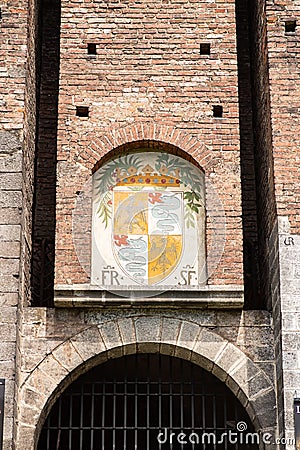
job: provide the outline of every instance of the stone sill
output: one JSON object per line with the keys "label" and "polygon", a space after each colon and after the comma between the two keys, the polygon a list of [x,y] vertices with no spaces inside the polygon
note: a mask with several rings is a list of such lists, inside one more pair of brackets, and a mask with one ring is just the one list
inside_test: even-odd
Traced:
{"label": "stone sill", "polygon": [[244,304],[244,297],[243,286],[191,286],[179,288],[165,286],[165,289],[149,288],[145,289],[135,287],[131,289],[129,288],[125,291],[122,287],[111,286],[104,290],[100,287],[85,284],[83,285],[55,285],[54,303],[55,307],[85,307],[102,308],[121,307],[126,308],[130,307],[157,308],[186,308],[209,309],[242,309]]}

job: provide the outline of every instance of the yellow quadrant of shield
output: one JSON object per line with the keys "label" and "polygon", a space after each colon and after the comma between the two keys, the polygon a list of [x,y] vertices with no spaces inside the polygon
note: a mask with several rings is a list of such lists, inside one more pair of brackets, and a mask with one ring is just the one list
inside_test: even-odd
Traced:
{"label": "yellow quadrant of shield", "polygon": [[134,192],[134,193],[126,191],[114,191],[114,235],[144,235],[148,234],[148,214],[147,210],[148,202],[148,192]]}
{"label": "yellow quadrant of shield", "polygon": [[149,235],[148,240],[148,250],[149,254],[148,261],[148,284],[152,285],[157,283],[169,276],[179,263],[181,256],[183,247],[182,236],[180,235]]}

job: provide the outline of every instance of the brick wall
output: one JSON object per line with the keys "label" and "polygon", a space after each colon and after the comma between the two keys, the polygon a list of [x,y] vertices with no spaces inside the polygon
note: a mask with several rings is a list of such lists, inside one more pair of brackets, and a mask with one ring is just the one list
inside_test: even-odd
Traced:
{"label": "brick wall", "polygon": [[262,303],[271,307],[270,298],[269,247],[269,239],[276,221],[276,210],[274,192],[272,141],[269,87],[268,60],[266,19],[265,10],[265,2],[261,1],[257,1],[255,6],[249,8],[250,14],[251,34],[253,38],[251,42],[251,66],[252,72],[253,106],[254,145],[256,180],[257,203],[258,225],[259,257],[259,267],[262,281],[261,288]]}
{"label": "brick wall", "polygon": [[43,0],[41,4],[41,10],[39,18],[40,23],[39,64],[38,72],[39,76],[37,88],[37,106],[38,110],[37,123],[35,171],[34,193],[35,191],[33,214],[33,247],[32,270],[32,305],[51,306],[53,297],[54,263],[55,206],[57,139],[57,120],[58,98],[59,67],[60,1],[51,1]]}
{"label": "brick wall", "polygon": [[239,99],[240,135],[241,169],[242,204],[243,230],[244,285],[245,293],[245,308],[258,309],[264,306],[261,300],[260,289],[260,278],[258,258],[257,204],[255,168],[254,149],[253,122],[253,112],[252,108],[253,102],[251,63],[250,51],[252,39],[250,33],[248,7],[249,9],[248,1],[242,0],[236,0],[237,41],[238,73]]}
{"label": "brick wall", "polygon": [[260,282],[260,297],[257,307],[266,307],[273,310],[276,366],[276,385],[278,400],[278,421],[279,433],[284,434],[283,405],[283,389],[281,360],[282,356],[281,345],[281,320],[279,286],[279,267],[277,221],[274,181],[274,165],[272,141],[270,92],[269,77],[267,27],[266,6],[264,1],[258,0],[255,5],[249,4],[250,31],[251,41],[251,61],[253,108],[254,154],[256,184],[258,237],[258,249]]}
{"label": "brick wall", "polygon": [[[152,2],[130,2],[92,3],[62,2],[60,90],[59,104],[57,210],[56,265],[56,283],[81,283],[89,280],[78,264],[72,240],[72,213],[76,198],[76,192],[81,190],[95,164],[111,149],[134,138],[147,140],[156,136],[153,128],[169,127],[185,137],[174,141],[178,147],[185,151],[189,140],[197,139],[200,148],[192,154],[206,172],[207,179],[212,182],[224,206],[227,223],[226,245],[220,264],[210,280],[211,284],[242,284],[242,253],[238,107],[235,7],[234,1],[209,3],[205,2],[162,2],[157,0]],[[89,118],[82,118],[76,116],[76,106],[89,106]],[[211,56],[199,55],[200,43],[211,43]],[[222,119],[214,118],[212,113],[213,105],[223,105],[224,115]],[[96,43],[97,53],[94,57],[87,54],[87,43]],[[207,164],[200,146],[209,152]],[[123,134],[123,138],[114,138]]]}
{"label": "brick wall", "polygon": [[[268,25],[268,41],[272,114],[272,122],[274,153],[275,184],[278,216],[289,216],[291,232],[300,233],[300,219],[298,211],[299,199],[299,178],[300,174],[299,159],[299,97],[298,82],[300,71],[298,60],[299,56],[299,36],[300,4],[298,0],[289,1],[285,0],[281,5],[271,2],[267,2]],[[296,32],[285,32],[285,23],[289,20],[297,20]]]}
{"label": "brick wall", "polygon": [[[300,174],[299,161],[299,94],[298,83],[300,71],[299,66],[299,44],[300,4],[299,0],[285,0],[280,3],[268,1],[266,4],[267,18],[269,63],[272,123],[272,134],[274,151],[274,171],[276,202],[279,219],[279,244],[280,266],[280,300],[276,306],[275,315],[275,329],[279,331],[276,340],[276,349],[280,346],[281,357],[278,363],[281,376],[278,383],[284,393],[284,400],[281,396],[282,405],[281,409],[287,438],[294,437],[293,400],[295,391],[299,394],[299,314],[299,300],[298,296],[299,286],[298,275],[299,259],[299,233],[300,229],[299,208],[299,178]],[[286,22],[296,20],[296,31],[286,32]],[[294,448],[291,444],[288,448]]]}

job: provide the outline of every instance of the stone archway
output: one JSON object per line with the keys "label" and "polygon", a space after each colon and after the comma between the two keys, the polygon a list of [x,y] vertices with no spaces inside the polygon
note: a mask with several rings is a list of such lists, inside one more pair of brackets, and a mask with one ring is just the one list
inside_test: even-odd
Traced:
{"label": "stone archway", "polygon": [[138,352],[143,353],[160,353],[179,357],[195,363],[215,375],[229,387],[239,400],[246,410],[256,430],[274,433],[276,424],[275,403],[275,394],[271,383],[262,370],[258,367],[238,348],[215,333],[190,321],[171,318],[164,316],[140,316],[133,318],[125,318],[108,321],[98,326],[94,325],[75,335],[58,346],[45,358],[39,364],[23,383],[20,388],[20,399],[16,449],[31,450],[36,448],[39,433],[48,412],[61,392],[77,377],[96,365],[108,359]]}

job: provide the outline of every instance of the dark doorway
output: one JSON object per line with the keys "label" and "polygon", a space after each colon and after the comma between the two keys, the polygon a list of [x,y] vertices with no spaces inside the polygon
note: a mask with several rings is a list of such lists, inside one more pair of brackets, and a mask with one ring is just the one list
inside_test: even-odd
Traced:
{"label": "dark doorway", "polygon": [[244,409],[230,390],[214,376],[196,365],[181,359],[157,354],[138,354],[111,360],[93,369],[76,380],[59,398],[53,407],[45,423],[41,433],[38,450],[114,450],[197,449],[258,449],[255,434],[250,435],[254,430]]}

